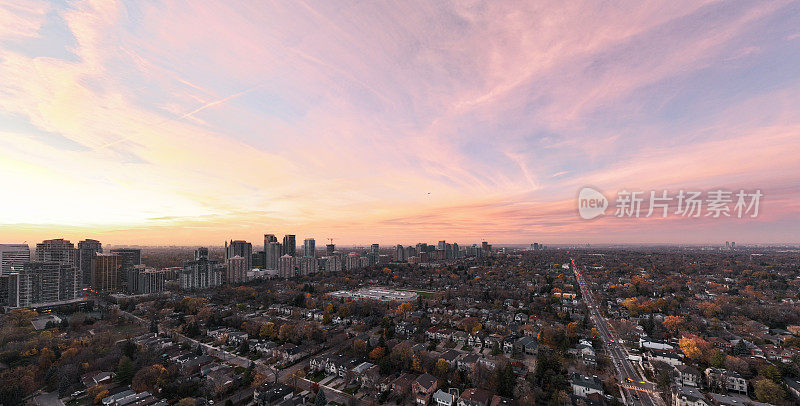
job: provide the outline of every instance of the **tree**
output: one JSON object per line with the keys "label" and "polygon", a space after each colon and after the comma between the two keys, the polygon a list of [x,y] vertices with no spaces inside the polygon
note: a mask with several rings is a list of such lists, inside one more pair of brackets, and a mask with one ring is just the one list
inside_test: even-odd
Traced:
{"label": "tree", "polygon": [[319,390],[321,391],[318,391],[314,401],[315,406],[324,406],[328,403],[327,402],[326,396],[323,390]]}
{"label": "tree", "polygon": [[740,339],[733,348],[732,350],[732,354],[741,356],[744,355],[750,355],[750,351],[745,342],[743,339]]}
{"label": "tree", "polygon": [[685,321],[684,317],[680,316],[665,316],[662,324],[670,331],[676,333],[683,327]]}
{"label": "tree", "polygon": [[761,379],[754,384],[756,398],[761,402],[773,404],[779,404],[782,402],[786,395],[785,391],[776,383],[768,379]]}
{"label": "tree", "polygon": [[162,384],[167,371],[161,364],[155,364],[140,369],[133,377],[131,383],[131,388],[139,392],[148,391],[152,393],[156,393],[156,389]]}
{"label": "tree", "polygon": [[242,341],[238,349],[239,353],[242,355],[247,355],[250,351],[249,344],[248,340],[242,340]]}
{"label": "tree", "polygon": [[514,397],[514,390],[516,382],[516,376],[514,373],[511,363],[506,363],[504,367],[498,369],[498,376],[497,380],[498,384],[498,392],[501,396],[510,397]]}
{"label": "tree", "polygon": [[422,372],[422,366],[420,358],[416,355],[412,355],[412,369],[417,372]]}
{"label": "tree", "polygon": [[759,371],[761,375],[770,380],[780,385],[783,380],[781,371],[777,367],[773,365],[766,365]]}
{"label": "tree", "polygon": [[121,384],[126,385],[130,384],[133,377],[135,373],[135,366],[130,358],[123,356],[119,361],[116,371],[116,380]]}
{"label": "tree", "polygon": [[679,340],[679,345],[685,356],[696,362],[707,359],[711,354],[712,348],[711,344],[698,337],[684,337]]}
{"label": "tree", "polygon": [[195,404],[196,403],[194,398],[186,397],[187,398],[182,398],[177,404],[177,406],[194,406]]}
{"label": "tree", "polygon": [[371,351],[369,355],[370,358],[374,360],[382,358],[385,354],[385,349],[382,347],[377,347]]}
{"label": "tree", "polygon": [[413,305],[409,302],[404,302],[397,307],[397,313],[403,315],[413,310]]}
{"label": "tree", "polygon": [[159,331],[158,330],[158,323],[155,316],[151,319],[149,330],[150,333],[155,333],[156,335]]}
{"label": "tree", "polygon": [[93,400],[94,404],[100,404],[103,398],[109,396],[109,392],[106,388],[98,393],[97,394],[94,398]]}
{"label": "tree", "polygon": [[441,358],[437,360],[435,369],[435,373],[436,377],[442,380],[445,380],[447,376],[448,368],[449,370],[449,365],[445,359]]}
{"label": "tree", "polygon": [[273,322],[267,322],[261,326],[259,333],[260,338],[269,338],[274,336],[274,326],[275,326]]}
{"label": "tree", "polygon": [[501,353],[500,346],[499,348],[499,343],[495,342],[496,343],[493,343],[491,354],[494,356],[500,355]]}
{"label": "tree", "polygon": [[9,312],[6,317],[10,324],[20,327],[26,327],[30,326],[32,319],[38,315],[35,311],[28,309],[14,309]]}
{"label": "tree", "polygon": [[713,351],[710,358],[710,363],[712,367],[717,368],[724,368],[725,366],[725,356],[723,352],[717,349],[718,350]]}
{"label": "tree", "polygon": [[136,344],[134,343],[133,343],[130,339],[126,340],[122,343],[122,353],[126,356],[130,358],[133,358],[136,352],[137,348]]}

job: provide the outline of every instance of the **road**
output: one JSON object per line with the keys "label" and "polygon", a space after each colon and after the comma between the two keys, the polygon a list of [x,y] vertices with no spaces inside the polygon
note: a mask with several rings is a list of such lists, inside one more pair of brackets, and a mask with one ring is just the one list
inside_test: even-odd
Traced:
{"label": "road", "polygon": [[582,296],[589,310],[590,317],[602,340],[609,356],[614,364],[617,371],[617,377],[626,399],[627,404],[637,406],[665,406],[664,402],[656,390],[656,385],[646,379],[630,362],[627,350],[609,325],[607,320],[602,316],[589,287],[574,260],[571,259],[573,270],[580,287]]}

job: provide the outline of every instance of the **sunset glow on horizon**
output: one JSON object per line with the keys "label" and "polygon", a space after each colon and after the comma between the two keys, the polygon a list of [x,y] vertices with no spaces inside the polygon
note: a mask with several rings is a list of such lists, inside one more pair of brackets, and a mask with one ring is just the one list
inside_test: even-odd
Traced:
{"label": "sunset glow on horizon", "polygon": [[[35,243],[47,238],[96,239],[109,244],[164,245],[221,245],[226,238],[261,242],[264,233],[335,240],[336,244],[406,244],[444,239],[470,245],[485,240],[498,244],[621,243],[797,243],[800,233],[800,3],[788,1],[756,2],[685,1],[633,2],[613,8],[602,2],[270,2],[36,1],[0,2],[0,170],[3,194],[0,204],[0,241]],[[589,184],[610,195],[620,190],[760,189],[764,194],[758,218],[600,218],[582,221],[575,208],[578,191]]]}

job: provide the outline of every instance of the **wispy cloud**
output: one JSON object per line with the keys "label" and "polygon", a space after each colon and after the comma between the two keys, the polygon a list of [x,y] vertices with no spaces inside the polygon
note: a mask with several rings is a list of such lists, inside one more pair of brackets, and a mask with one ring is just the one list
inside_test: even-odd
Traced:
{"label": "wispy cloud", "polygon": [[[21,198],[0,200],[0,239],[41,239],[57,228],[80,237],[90,232],[118,242],[205,243],[233,236],[256,239],[264,231],[305,233],[357,242],[444,238],[512,242],[542,237],[554,241],[634,241],[658,235],[667,240],[682,239],[689,224],[680,221],[648,222],[578,221],[573,208],[576,190],[587,183],[601,188],[760,187],[770,196],[768,213],[749,231],[737,223],[708,223],[691,236],[699,241],[745,231],[752,240],[797,240],[800,223],[797,213],[800,140],[800,79],[796,49],[797,3],[779,1],[766,4],[685,1],[607,5],[594,2],[380,3],[166,4],[96,0],[64,7],[46,2],[0,3],[0,159],[0,168]],[[46,27],[57,23],[70,42],[59,40]]]}

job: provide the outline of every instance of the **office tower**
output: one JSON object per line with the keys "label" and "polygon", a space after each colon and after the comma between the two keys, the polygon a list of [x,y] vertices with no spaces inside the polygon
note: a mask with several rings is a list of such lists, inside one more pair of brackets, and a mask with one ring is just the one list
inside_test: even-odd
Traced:
{"label": "office tower", "polygon": [[330,243],[326,245],[326,256],[333,256],[335,252],[335,244],[331,243]]}
{"label": "office tower", "polygon": [[253,267],[254,268],[265,269],[266,260],[265,255],[266,257],[265,251],[257,251],[259,252],[254,252],[252,255],[251,263]]}
{"label": "office tower", "polygon": [[279,259],[278,274],[281,277],[286,278],[290,278],[295,276],[295,257],[288,254],[285,254]]}
{"label": "office tower", "polygon": [[271,241],[265,248],[265,269],[270,270],[277,270],[282,250],[282,245],[276,241]]}
{"label": "office tower", "polygon": [[445,250],[446,248],[446,241],[444,240],[440,240],[437,245],[437,249],[440,250]]}
{"label": "office tower", "polygon": [[312,238],[308,238],[304,240],[304,247],[303,245],[304,251],[304,257],[314,257],[316,256],[315,247],[315,240]]}
{"label": "office tower", "polygon": [[24,263],[31,261],[30,254],[30,250],[27,244],[0,244],[0,275],[8,275],[14,272],[19,272],[22,268]]}
{"label": "office tower", "polygon": [[226,282],[228,285],[241,283],[246,282],[247,278],[247,273],[248,269],[246,267],[247,262],[245,258],[237,255],[228,259],[227,263],[227,267]]}
{"label": "office tower", "polygon": [[396,247],[396,261],[401,262],[407,261],[407,257],[405,255],[406,253],[404,248],[401,244],[397,244]]}
{"label": "office tower", "polygon": [[21,273],[13,274],[6,285],[12,285],[8,292],[10,297],[6,300],[19,307],[24,307],[39,304],[76,299],[76,288],[79,284],[78,274],[74,265],[50,261],[46,262],[29,262],[24,264]]}
{"label": "office tower", "polygon": [[122,289],[123,286],[122,281],[123,277],[122,274],[125,270],[123,269],[124,257],[113,254],[96,254],[93,267],[92,283],[92,287],[95,291],[102,292],[114,292]]}
{"label": "office tower", "polygon": [[81,276],[81,282],[82,288],[87,288],[91,286],[92,268],[96,254],[103,252],[102,246],[99,241],[91,239],[86,239],[78,243],[77,254],[77,260],[78,266]]}
{"label": "office tower", "polygon": [[296,256],[296,242],[295,235],[286,234],[283,239],[283,249],[282,254],[292,256]]}
{"label": "office tower", "polygon": [[[205,289],[211,287],[222,285],[222,275],[221,266],[215,261],[208,260],[207,250],[205,250],[206,254],[198,256],[194,261],[185,261],[183,270],[179,273],[179,282],[181,289],[187,290],[200,289]],[[226,253],[229,248],[226,241]],[[202,248],[198,251],[204,250]]]}
{"label": "office tower", "polygon": [[143,265],[138,265],[127,271],[128,275],[127,279],[128,281],[128,292],[134,294],[149,294],[162,292],[166,290],[166,277],[167,271],[147,268]]}
{"label": "office tower", "polygon": [[416,244],[416,250],[417,254],[420,254],[428,251],[428,247],[427,243],[420,243]]}
{"label": "office tower", "polygon": [[730,244],[730,248],[733,249],[735,249],[735,242],[731,242]]}
{"label": "office tower", "polygon": [[116,248],[109,251],[110,255],[116,255],[121,257],[122,263],[122,269],[125,270],[132,269],[136,265],[141,265],[141,249],[133,248]]}
{"label": "office tower", "polygon": [[195,250],[195,254],[194,258],[195,260],[208,259],[208,248],[204,247],[199,247],[199,248]]}
{"label": "office tower", "polygon": [[70,241],[62,239],[50,239],[36,245],[35,258],[35,262],[58,262],[64,264],[76,265],[75,259],[76,257],[76,252],[74,246]]}
{"label": "office tower", "polygon": [[3,291],[0,294],[0,305],[12,307],[21,307],[20,297],[19,293],[20,289],[20,276],[23,271],[21,268],[20,271],[0,276],[0,287]]}
{"label": "office tower", "polygon": [[472,246],[467,248],[466,252],[468,256],[472,257],[481,258],[486,256],[482,248],[482,247],[477,246],[476,244],[472,244]]}
{"label": "office tower", "polygon": [[232,257],[239,256],[245,258],[246,262],[245,266],[248,271],[252,268],[252,244],[248,242],[241,240],[231,240],[230,243],[226,242],[225,250],[226,254],[225,257],[225,261]]}
{"label": "office tower", "polygon": [[269,243],[274,242],[278,242],[277,237],[273,234],[264,234],[264,252],[266,253]]}
{"label": "office tower", "polygon": [[409,246],[405,248],[405,252],[404,257],[407,262],[411,257],[415,257],[417,255],[417,251],[415,247],[411,246]]}
{"label": "office tower", "polygon": [[122,263],[122,270],[120,274],[120,284],[119,288],[122,289],[127,283],[127,271],[137,265],[141,265],[141,249],[131,248],[116,248],[109,251],[110,254],[121,257]]}
{"label": "office tower", "polygon": [[451,250],[452,254],[452,258],[459,258],[460,250],[460,248],[458,244],[456,243],[452,243]]}
{"label": "office tower", "polygon": [[726,249],[730,249],[730,242],[728,241],[725,242]]}
{"label": "office tower", "polygon": [[[0,274],[0,307],[9,306],[9,285],[10,275],[4,275]],[[15,275],[19,275],[16,272]]]}

